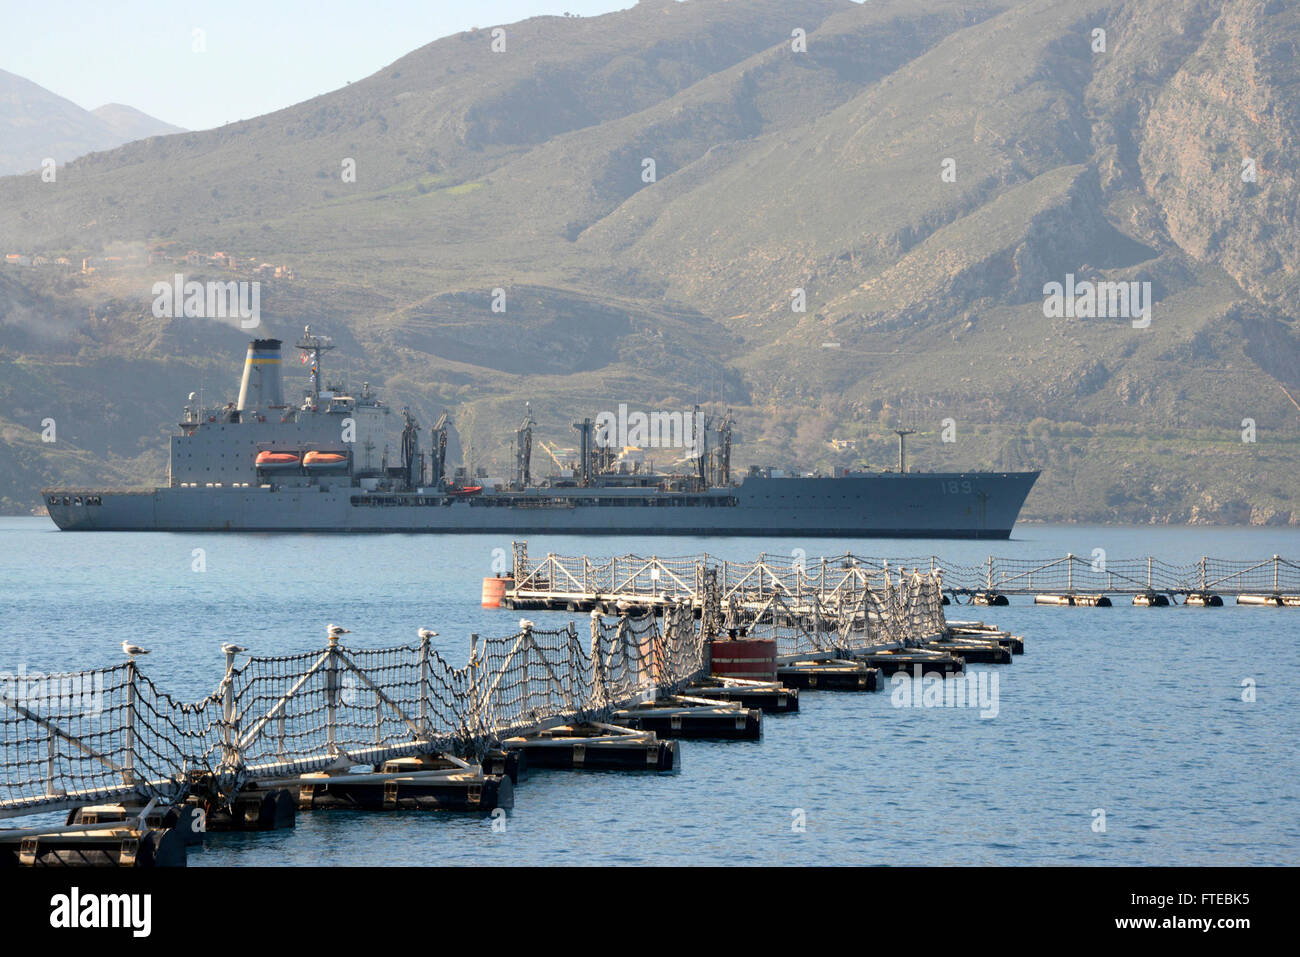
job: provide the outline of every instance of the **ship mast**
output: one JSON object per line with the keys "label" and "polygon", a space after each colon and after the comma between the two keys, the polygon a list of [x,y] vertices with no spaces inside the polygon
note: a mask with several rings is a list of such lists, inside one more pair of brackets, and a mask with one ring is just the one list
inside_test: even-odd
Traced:
{"label": "ship mast", "polygon": [[730,462],[731,454],[733,419],[731,409],[728,409],[722,423],[718,428],[719,440],[719,447],[717,451],[718,461],[718,474],[717,485],[722,486],[727,486],[731,484]]}
{"label": "ship mast", "polygon": [[517,486],[521,489],[526,489],[531,483],[530,467],[532,444],[532,431],[535,423],[531,414],[531,402],[526,404],[526,412],[525,417],[516,433],[516,448],[515,479]]}
{"label": "ship mast", "polygon": [[580,463],[581,485],[585,487],[591,484],[592,472],[592,440],[593,424],[591,418],[585,418],[581,422],[573,423],[573,428],[580,433]]}
{"label": "ship mast", "polygon": [[905,436],[916,434],[916,430],[908,428],[904,426],[893,430],[898,437],[899,441],[899,462],[898,469],[900,473],[906,473]]}
{"label": "ship mast", "polygon": [[445,485],[447,434],[449,423],[449,415],[445,410],[438,419],[431,432],[431,445],[432,467],[431,484],[437,488],[441,488]]}
{"label": "ship mast", "polygon": [[709,468],[708,432],[711,425],[711,419],[704,419],[698,402],[694,407],[693,414],[693,422],[700,423],[699,428],[701,444],[696,461],[696,468],[698,485],[701,490],[707,489],[710,483]]}
{"label": "ship mast", "polygon": [[301,339],[297,344],[298,348],[310,356],[312,404],[313,408],[319,405],[320,384],[321,376],[321,353],[333,349],[334,345],[331,337],[312,335],[310,325],[306,325]]}
{"label": "ship mast", "polygon": [[401,436],[402,467],[405,478],[405,487],[409,489],[423,483],[423,462],[419,450],[418,434],[419,426],[407,408],[403,408],[402,412],[404,419],[404,426]]}

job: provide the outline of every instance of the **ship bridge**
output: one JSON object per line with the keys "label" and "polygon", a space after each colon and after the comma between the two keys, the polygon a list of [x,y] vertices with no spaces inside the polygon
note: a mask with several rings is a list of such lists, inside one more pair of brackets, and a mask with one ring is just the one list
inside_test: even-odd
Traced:
{"label": "ship bridge", "polygon": [[336,388],[320,389],[320,353],[332,347],[327,338],[311,336],[309,328],[300,345],[311,359],[311,385],[296,408],[285,401],[281,371],[281,341],[274,339],[253,340],[248,347],[238,401],[209,409],[187,404],[180,424],[181,432],[171,437],[169,474],[171,487],[248,486],[266,484],[272,477],[279,484],[309,484],[316,481],[306,460],[310,453],[324,453],[333,461],[342,454],[348,474],[380,473],[388,441],[386,429],[390,409],[374,398],[367,387],[356,397]]}

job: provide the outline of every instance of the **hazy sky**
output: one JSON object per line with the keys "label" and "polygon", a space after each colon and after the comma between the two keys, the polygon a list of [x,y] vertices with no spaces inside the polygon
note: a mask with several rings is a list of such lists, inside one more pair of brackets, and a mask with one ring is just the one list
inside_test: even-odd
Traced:
{"label": "hazy sky", "polygon": [[[471,27],[487,27],[541,15],[595,15],[634,6],[634,0],[315,0],[107,0],[4,1],[0,22],[0,68],[27,78],[89,110],[109,102],[125,103],[167,122],[197,130],[273,111],[363,78],[421,45]],[[206,52],[194,52],[195,29],[204,31]]]}

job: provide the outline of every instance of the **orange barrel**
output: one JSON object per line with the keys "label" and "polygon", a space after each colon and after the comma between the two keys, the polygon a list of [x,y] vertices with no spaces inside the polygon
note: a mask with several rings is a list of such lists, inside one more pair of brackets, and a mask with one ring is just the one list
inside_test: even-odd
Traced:
{"label": "orange barrel", "polygon": [[485,608],[499,608],[509,585],[513,585],[513,579],[509,577],[489,577],[482,580],[481,605]]}
{"label": "orange barrel", "polygon": [[742,639],[737,640],[716,640],[711,643],[711,671],[714,676],[739,678],[753,680],[776,680],[776,639]]}

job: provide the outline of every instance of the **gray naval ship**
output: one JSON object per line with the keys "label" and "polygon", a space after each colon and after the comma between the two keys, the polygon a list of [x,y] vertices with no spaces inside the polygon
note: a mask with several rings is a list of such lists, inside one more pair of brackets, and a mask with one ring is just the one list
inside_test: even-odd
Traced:
{"label": "gray naval ship", "polygon": [[737,481],[731,476],[731,416],[702,428],[703,444],[679,471],[658,471],[610,446],[590,418],[573,425],[579,436],[575,458],[566,464],[542,442],[558,471],[535,482],[531,468],[533,420],[528,415],[515,436],[515,473],[503,479],[446,467],[447,416],[432,427],[428,452],[420,450],[419,426],[407,410],[397,414],[366,386],[356,391],[333,385],[322,388],[322,359],[333,343],[307,328],[298,346],[310,368],[310,384],[299,403],[286,403],[282,384],[280,339],[258,339],[248,346],[238,401],[205,408],[192,392],[171,443],[168,485],[150,489],[47,488],[42,491],[52,520],[63,530],[166,531],[259,531],[758,535],[1007,539],[1039,472],[907,472],[903,430],[899,430],[899,469],[887,472],[846,472],[833,476],[788,476],[774,469],[752,468]]}

